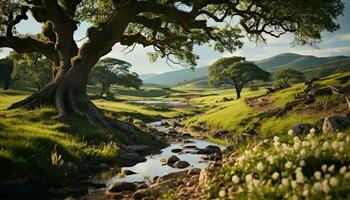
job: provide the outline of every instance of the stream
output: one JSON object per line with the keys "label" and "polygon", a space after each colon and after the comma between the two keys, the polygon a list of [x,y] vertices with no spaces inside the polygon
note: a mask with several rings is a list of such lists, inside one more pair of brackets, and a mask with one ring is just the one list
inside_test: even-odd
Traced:
{"label": "stream", "polygon": [[[123,167],[120,171],[130,170],[136,173],[136,174],[125,176],[118,176],[116,170],[112,170],[99,174],[92,178],[91,182],[99,183],[103,183],[109,185],[118,182],[144,182],[150,184],[154,177],[161,176],[176,172],[187,170],[193,168],[205,168],[208,166],[209,162],[203,159],[204,155],[193,153],[191,153],[192,149],[183,148],[186,146],[195,146],[201,149],[205,148],[209,145],[214,145],[220,147],[221,151],[226,147],[204,140],[189,138],[186,143],[183,140],[181,141],[175,139],[169,140],[169,146],[161,150],[161,153],[152,155],[146,156],[146,161],[135,165],[131,167]],[[169,166],[164,164],[161,160],[169,157],[175,155],[181,160],[186,161],[191,165],[184,169],[180,169]],[[170,128],[171,127],[163,126],[164,122],[169,122],[177,119],[167,119],[147,124],[150,126],[158,130],[158,131],[168,133]],[[184,149],[184,153],[173,153],[171,150],[174,149]]]}

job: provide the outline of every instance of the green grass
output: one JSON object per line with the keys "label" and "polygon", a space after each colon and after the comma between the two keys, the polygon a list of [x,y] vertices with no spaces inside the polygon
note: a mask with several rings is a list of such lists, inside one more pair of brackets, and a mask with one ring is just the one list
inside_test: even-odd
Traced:
{"label": "green grass", "polygon": [[264,90],[257,91],[253,92],[246,90],[242,91],[242,99],[229,101],[230,102],[222,102],[223,97],[230,98],[235,98],[234,90],[230,89],[231,90],[223,90],[215,91],[215,93],[210,92],[202,94],[208,96],[196,98],[191,101],[195,103],[199,103],[211,106],[203,115],[197,116],[191,118],[186,121],[187,126],[191,126],[196,125],[199,123],[205,123],[209,127],[213,129],[225,129],[230,131],[239,132],[244,130],[256,121],[255,116],[261,112],[255,112],[252,108],[245,104],[244,98],[260,95],[264,93]]}
{"label": "green grass", "polygon": [[[102,163],[115,164],[118,160],[120,144],[130,145],[136,142],[134,134],[119,130],[108,130],[95,126],[87,124],[86,121],[73,117],[67,120],[62,121],[58,116],[55,108],[42,108],[31,111],[19,109],[15,110],[4,110],[12,104],[26,97],[34,90],[28,89],[22,90],[10,90],[6,91],[0,90],[0,179],[24,178],[26,177],[34,179],[45,180],[53,184],[58,184],[65,181],[64,177],[81,176],[78,172],[87,165],[95,165]],[[184,110],[178,108],[158,109],[151,106],[141,105],[133,105],[121,102],[114,102],[100,99],[94,100],[99,108],[117,113],[123,117],[130,116],[140,120],[150,121],[157,117],[173,117],[193,113],[192,109]],[[119,93],[124,93],[123,99],[146,99],[152,97],[163,98],[161,90],[155,92],[155,89],[150,88],[146,88],[137,95],[135,90],[130,90],[129,94],[123,90]],[[156,142],[153,137],[146,134],[139,134],[138,138],[140,139],[141,143],[156,146]],[[110,142],[111,135],[115,140],[115,142]]]}
{"label": "green grass", "polygon": [[265,137],[270,137],[270,138],[276,135],[281,135],[287,133],[287,131],[293,127],[298,124],[303,124],[305,123],[314,124],[319,120],[318,116],[311,116],[306,114],[292,113],[286,117],[278,118],[275,117],[267,119],[262,122],[262,126],[260,128],[261,134]]}
{"label": "green grass", "polygon": [[[89,163],[97,163],[101,162],[114,163],[118,160],[118,148],[117,144],[108,142],[107,135],[110,134],[108,131],[87,125],[80,121],[71,121],[67,123],[60,122],[54,109],[50,108],[42,108],[32,111],[17,110],[5,111],[1,111],[0,132],[0,175],[1,179],[17,177],[26,177],[46,180],[52,183],[58,183],[65,180],[64,177],[71,176],[76,170],[73,166],[79,167]],[[61,156],[62,164],[58,165],[52,157],[55,147],[57,155]]]}

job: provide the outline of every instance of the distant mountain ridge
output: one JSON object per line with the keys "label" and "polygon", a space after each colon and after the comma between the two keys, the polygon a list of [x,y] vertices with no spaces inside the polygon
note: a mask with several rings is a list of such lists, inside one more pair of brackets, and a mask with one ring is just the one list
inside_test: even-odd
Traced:
{"label": "distant mountain ridge", "polygon": [[[293,53],[283,53],[272,57],[260,60],[255,61],[251,61],[258,65],[261,68],[267,71],[274,71],[280,68],[285,67],[289,67],[297,69],[303,71],[309,71],[314,68],[323,69],[328,65],[332,65],[333,71],[336,71],[338,65],[340,66],[342,62],[349,63],[350,57],[346,56],[323,57],[319,57],[306,55],[301,55]],[[208,66],[204,67],[199,67],[192,71],[189,69],[184,69],[176,71],[170,72],[165,73],[153,76],[150,78],[144,79],[144,83],[154,83],[154,84],[171,86],[176,85],[182,82],[201,79],[201,82],[203,82],[203,78],[208,76],[207,72]],[[345,69],[343,65],[342,67],[343,71]],[[337,64],[335,67],[335,62]]]}

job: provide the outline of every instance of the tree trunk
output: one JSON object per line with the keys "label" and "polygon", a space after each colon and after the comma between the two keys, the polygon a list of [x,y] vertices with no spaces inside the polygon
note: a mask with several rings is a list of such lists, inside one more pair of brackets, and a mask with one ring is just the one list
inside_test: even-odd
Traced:
{"label": "tree trunk", "polygon": [[8,90],[10,85],[10,81],[6,80],[4,80],[3,83],[3,88],[4,90]]}
{"label": "tree trunk", "polygon": [[62,117],[66,117],[72,114],[78,115],[81,118],[88,120],[92,124],[98,124],[109,127],[109,124],[103,116],[99,111],[97,107],[90,101],[87,95],[86,90],[88,75],[91,68],[87,69],[78,64],[74,65],[68,72],[64,72],[64,70],[60,70],[53,79],[53,80],[44,87],[38,92],[33,94],[25,99],[19,102],[13,104],[7,109],[14,109],[22,107],[29,109],[34,109],[43,106],[55,106]]}
{"label": "tree trunk", "polygon": [[235,87],[237,98],[238,99],[242,98],[241,97],[241,94],[242,88],[237,86]]}

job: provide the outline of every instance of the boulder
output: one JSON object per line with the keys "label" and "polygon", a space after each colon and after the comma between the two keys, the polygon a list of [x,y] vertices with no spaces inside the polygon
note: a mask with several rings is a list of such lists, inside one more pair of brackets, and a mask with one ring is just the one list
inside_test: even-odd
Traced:
{"label": "boulder", "polygon": [[188,138],[193,136],[189,133],[182,133],[181,135],[184,137],[188,137]]}
{"label": "boulder", "polygon": [[171,152],[174,153],[178,153],[182,151],[182,149],[180,149],[174,148],[176,149],[172,149]]}
{"label": "boulder", "polygon": [[173,155],[171,156],[170,157],[166,159],[166,163],[167,165],[171,165],[175,163],[180,160],[177,156]]}
{"label": "boulder", "polygon": [[176,135],[179,134],[175,129],[169,129],[168,134],[172,135]]}
{"label": "boulder", "polygon": [[186,149],[198,149],[198,147],[194,145],[187,145],[182,148]]}
{"label": "boulder", "polygon": [[201,126],[191,126],[190,129],[196,132],[200,132],[204,130],[203,129]]}
{"label": "boulder", "polygon": [[201,171],[201,169],[199,168],[194,168],[189,170],[188,171],[188,175],[199,175]]}
{"label": "boulder", "polygon": [[115,183],[108,188],[108,191],[112,193],[116,193],[126,191],[135,191],[136,189],[136,185],[135,183],[127,182],[119,182]]}
{"label": "boulder", "polygon": [[229,133],[227,130],[220,130],[222,131],[215,132],[213,135],[214,138],[219,139],[226,138]]}
{"label": "boulder", "polygon": [[127,176],[129,175],[138,174],[130,170],[123,170],[123,174],[127,175]]}
{"label": "boulder", "polygon": [[317,96],[328,96],[332,95],[332,91],[331,88],[327,87],[323,88],[319,88],[313,89],[311,91],[310,90],[308,94],[310,95]]}
{"label": "boulder", "polygon": [[349,118],[348,118],[344,116],[330,116],[325,118],[324,117],[322,129],[323,133],[330,133],[338,131],[341,131],[349,127],[350,126],[350,122]]}
{"label": "boulder", "polygon": [[151,196],[151,191],[148,189],[140,189],[142,190],[138,190],[134,193],[133,198],[136,200],[140,200],[144,198],[144,197],[148,197]]}
{"label": "boulder", "polygon": [[111,167],[107,164],[105,163],[101,163],[97,165],[97,170],[99,171],[103,171],[108,169]]}
{"label": "boulder", "polygon": [[309,133],[310,130],[313,126],[311,124],[303,123],[304,124],[299,124],[293,127],[292,129],[294,134],[300,135],[301,134],[305,134]]}
{"label": "boulder", "polygon": [[178,161],[176,162],[175,162],[173,166],[176,168],[182,169],[185,168],[189,167],[191,165],[186,161]]}
{"label": "boulder", "polygon": [[126,147],[127,149],[128,150],[136,153],[140,155],[148,155],[150,152],[150,148],[146,145],[130,145]]}
{"label": "boulder", "polygon": [[166,121],[164,121],[160,123],[160,126],[169,127],[171,125]]}
{"label": "boulder", "polygon": [[129,153],[122,153],[120,156],[121,163],[120,164],[121,166],[126,167],[134,166],[136,164],[141,162],[145,162],[146,160],[146,158],[141,156],[140,155],[136,153],[132,153],[128,152]]}
{"label": "boulder", "polygon": [[222,153],[220,148],[217,146],[213,145],[209,145],[203,149],[200,149],[196,152],[199,154],[209,154],[218,153]]}

